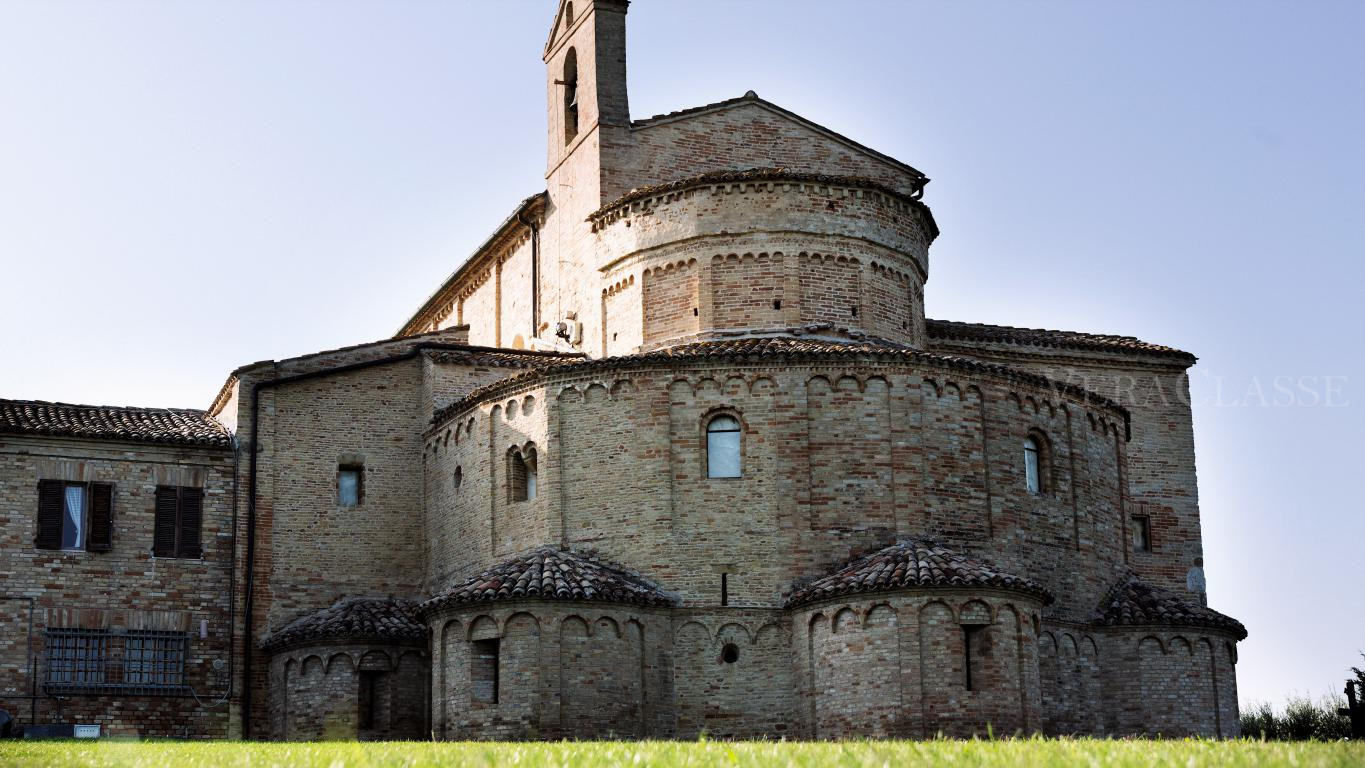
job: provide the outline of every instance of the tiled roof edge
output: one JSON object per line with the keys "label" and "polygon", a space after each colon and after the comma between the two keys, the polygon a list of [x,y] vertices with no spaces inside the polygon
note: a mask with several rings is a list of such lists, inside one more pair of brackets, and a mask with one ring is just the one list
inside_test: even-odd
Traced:
{"label": "tiled roof edge", "polygon": [[884,360],[901,360],[907,362],[923,362],[972,373],[997,376],[1059,391],[1122,414],[1126,422],[1130,417],[1129,411],[1117,402],[1073,384],[1057,381],[1038,374],[1003,365],[965,357],[898,347],[888,347],[884,350],[870,351],[865,348],[812,352],[792,351],[701,354],[669,354],[669,347],[633,355],[589,359],[536,368],[475,389],[464,397],[436,410],[429,424],[433,429],[453,415],[504,390],[536,383],[551,375],[568,375],[662,363],[747,362],[757,359],[789,359],[800,362],[815,362],[865,355]]}
{"label": "tiled roof edge", "polygon": [[850,175],[835,175],[793,171],[774,167],[759,167],[741,170],[724,170],[712,171],[658,184],[635,188],[589,214],[586,220],[595,222],[614,211],[642,200],[691,188],[713,185],[759,183],[780,183],[807,184],[866,189],[885,195],[912,207],[919,212],[928,228],[930,239],[937,237],[939,231],[929,206],[915,196],[907,194],[870,178]]}
{"label": "tiled roof edge", "polygon": [[926,328],[931,342],[935,341],[979,343],[997,343],[1025,347],[1043,347],[1159,357],[1191,365],[1198,360],[1193,354],[1174,348],[1143,341],[1135,337],[1044,329],[1038,329],[930,319],[926,319]]}
{"label": "tiled roof edge", "polygon": [[[121,441],[194,447],[230,448],[234,445],[232,436],[223,425],[201,409],[90,405],[38,400],[0,399],[0,408],[14,418],[0,418],[0,433],[9,434]],[[197,432],[178,431],[147,420],[167,416],[190,422],[183,427]],[[62,423],[42,423],[43,416],[28,417],[27,412],[33,408],[49,415],[61,414]],[[101,424],[112,418],[125,422],[123,426]],[[90,424],[69,424],[66,420],[95,422]],[[132,422],[117,418],[131,416]]]}

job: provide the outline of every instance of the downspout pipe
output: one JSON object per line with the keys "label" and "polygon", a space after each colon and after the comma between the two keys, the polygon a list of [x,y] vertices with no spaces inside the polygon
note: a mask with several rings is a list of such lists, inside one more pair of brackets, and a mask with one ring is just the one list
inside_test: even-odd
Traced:
{"label": "downspout pipe", "polygon": [[525,210],[519,209],[515,216],[518,223],[530,230],[531,249],[531,338],[538,338],[540,330],[540,319],[539,296],[540,283],[539,278],[539,235],[537,223],[525,219]]}

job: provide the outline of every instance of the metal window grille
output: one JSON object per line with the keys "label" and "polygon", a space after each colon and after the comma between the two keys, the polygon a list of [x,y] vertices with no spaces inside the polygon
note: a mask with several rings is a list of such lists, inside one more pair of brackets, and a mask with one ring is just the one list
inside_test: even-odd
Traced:
{"label": "metal window grille", "polygon": [[45,630],[46,644],[44,686],[49,693],[67,694],[71,693],[182,694],[187,691],[184,672],[188,643],[188,633],[173,631],[58,628]]}

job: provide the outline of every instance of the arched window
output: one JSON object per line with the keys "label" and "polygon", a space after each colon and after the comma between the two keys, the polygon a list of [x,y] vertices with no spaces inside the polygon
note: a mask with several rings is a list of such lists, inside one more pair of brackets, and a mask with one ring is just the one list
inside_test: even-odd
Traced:
{"label": "arched window", "polygon": [[1024,466],[1027,489],[1031,494],[1042,495],[1049,493],[1051,489],[1051,462],[1050,447],[1046,437],[1034,430],[1024,440]]}
{"label": "arched window", "polygon": [[741,476],[741,423],[733,416],[726,414],[714,416],[707,424],[706,430],[707,444],[707,477],[712,478],[736,478]]}
{"label": "arched window", "polygon": [[569,143],[577,135],[579,127],[578,86],[578,76],[575,49],[571,48],[566,53],[564,64],[563,78],[564,96],[564,114],[565,144]]}
{"label": "arched window", "polygon": [[511,502],[534,500],[537,494],[537,478],[536,453],[533,447],[528,446],[524,449],[513,447],[508,454],[508,497]]}
{"label": "arched window", "polygon": [[1035,437],[1029,435],[1024,442],[1025,473],[1028,492],[1037,494],[1041,492],[1041,486],[1039,470],[1039,461],[1040,447]]}

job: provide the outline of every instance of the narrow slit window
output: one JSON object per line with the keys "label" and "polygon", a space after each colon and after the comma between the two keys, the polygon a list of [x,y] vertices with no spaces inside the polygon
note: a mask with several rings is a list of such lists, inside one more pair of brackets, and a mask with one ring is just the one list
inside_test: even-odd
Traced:
{"label": "narrow slit window", "polygon": [[1027,490],[1033,494],[1040,494],[1042,490],[1040,470],[1040,444],[1035,437],[1030,436],[1024,440],[1024,459]]}
{"label": "narrow slit window", "polygon": [[471,677],[473,697],[476,702],[497,704],[499,694],[499,639],[476,640],[472,644],[472,662]]}
{"label": "narrow slit window", "polygon": [[741,476],[741,423],[733,416],[723,414],[714,417],[708,422],[706,430],[707,444],[707,477],[712,478],[737,478]]}
{"label": "narrow slit window", "polygon": [[981,683],[980,679],[979,668],[984,656],[983,642],[985,638],[984,625],[963,625],[963,652],[964,684],[965,690],[972,691]]}

